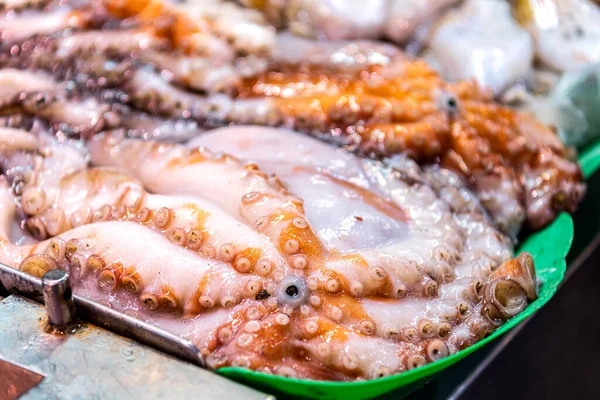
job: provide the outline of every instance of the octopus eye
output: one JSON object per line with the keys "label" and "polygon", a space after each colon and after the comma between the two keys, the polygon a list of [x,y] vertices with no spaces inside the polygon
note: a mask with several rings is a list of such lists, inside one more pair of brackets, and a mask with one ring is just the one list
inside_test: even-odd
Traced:
{"label": "octopus eye", "polygon": [[454,113],[458,111],[459,104],[458,103],[458,99],[452,94],[448,93],[444,93],[440,95],[439,100],[439,106],[441,110],[451,113]]}
{"label": "octopus eye", "polygon": [[293,298],[297,297],[299,293],[298,287],[294,285],[290,285],[285,289],[285,293],[289,296]]}
{"label": "octopus eye", "polygon": [[303,302],[308,292],[308,289],[305,281],[301,278],[293,276],[290,276],[285,278],[280,282],[276,292],[277,299],[282,305],[298,306]]}

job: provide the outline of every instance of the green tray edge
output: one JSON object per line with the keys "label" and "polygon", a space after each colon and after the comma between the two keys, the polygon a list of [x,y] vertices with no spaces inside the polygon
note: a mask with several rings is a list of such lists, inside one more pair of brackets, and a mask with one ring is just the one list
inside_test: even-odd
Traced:
{"label": "green tray edge", "polygon": [[585,178],[589,178],[600,166],[600,141],[599,141],[586,147],[582,152],[579,158],[579,161]]}
{"label": "green tray edge", "polygon": [[[564,276],[566,268],[565,258],[571,246],[574,233],[573,221],[570,215],[562,213],[552,224],[530,236],[519,248],[518,252],[527,251],[531,253],[535,261],[536,271],[542,284],[539,297],[521,313],[507,322],[487,338],[461,351],[446,358],[419,368],[389,377],[374,380],[354,382],[334,382],[314,381],[286,378],[238,368],[223,368],[217,371],[221,375],[263,390],[287,394],[292,396],[319,399],[368,399],[401,388],[406,388],[408,394],[415,382],[431,379],[433,375],[453,364],[502,335],[537,311],[553,296]],[[594,168],[600,167],[600,160],[594,161]],[[600,145],[596,150],[600,155]],[[588,170],[593,168],[590,162]],[[595,154],[594,159],[600,158]]]}

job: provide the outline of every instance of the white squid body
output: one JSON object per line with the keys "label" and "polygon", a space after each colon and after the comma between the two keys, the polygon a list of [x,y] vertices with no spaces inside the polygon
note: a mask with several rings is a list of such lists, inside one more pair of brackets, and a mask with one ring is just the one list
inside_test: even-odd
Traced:
{"label": "white squid body", "polygon": [[543,64],[555,70],[563,72],[576,70],[582,67],[600,61],[600,7],[597,3],[587,0],[546,0],[542,1],[526,0],[517,0],[513,6],[516,17],[534,38],[536,47],[536,55]]}
{"label": "white squid body", "polygon": [[428,42],[434,61],[445,77],[450,80],[476,79],[480,85],[491,88],[496,94],[519,79],[527,76],[531,73],[534,50],[533,42],[529,34],[512,18],[509,4],[502,0],[469,0],[460,8],[451,12],[440,21],[434,30]]}

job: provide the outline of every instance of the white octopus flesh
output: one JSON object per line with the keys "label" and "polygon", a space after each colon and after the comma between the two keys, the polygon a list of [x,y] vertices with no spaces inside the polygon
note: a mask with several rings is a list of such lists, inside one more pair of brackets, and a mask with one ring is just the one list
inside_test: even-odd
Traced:
{"label": "white octopus flesh", "polygon": [[[197,344],[210,367],[236,366],[289,377],[332,380],[372,379],[408,370],[442,358],[483,338],[537,297],[537,284],[532,258],[526,253],[513,259],[510,240],[493,227],[477,200],[454,174],[434,166],[425,174],[412,160],[397,156],[392,166],[361,158],[298,133],[282,129],[242,126],[208,131],[184,145],[125,137],[121,131],[104,132],[85,142],[52,136],[46,127],[34,124],[35,131],[0,131],[0,163],[5,174],[0,180],[0,261],[37,276],[57,267],[70,271],[75,292],[135,316],[146,319]],[[20,230],[19,220],[33,238]]]}

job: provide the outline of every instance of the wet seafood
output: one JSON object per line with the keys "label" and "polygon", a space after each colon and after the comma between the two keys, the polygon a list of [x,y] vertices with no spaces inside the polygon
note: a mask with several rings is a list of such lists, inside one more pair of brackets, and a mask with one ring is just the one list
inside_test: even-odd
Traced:
{"label": "wet seafood", "polygon": [[[512,259],[511,242],[493,227],[475,198],[456,176],[434,167],[425,175],[412,160],[397,156],[392,167],[356,156],[296,132],[266,127],[236,127],[213,130],[184,145],[125,138],[121,132],[107,132],[94,136],[86,145],[94,166],[88,166],[86,152],[75,141],[50,137],[45,130],[18,133],[19,140],[7,141],[0,135],[4,176],[0,182],[0,260],[37,276],[52,268],[66,268],[72,273],[76,292],[152,321],[197,343],[211,368],[237,366],[285,376],[333,380],[371,379],[404,371],[443,358],[483,338],[506,320],[523,310],[538,295],[532,259],[527,253]],[[16,245],[13,220],[26,219],[25,227],[43,242]]]}
{"label": "wet seafood", "polygon": [[[272,113],[270,121],[293,126],[320,136],[326,135],[348,146],[352,146],[364,152],[387,156],[402,152],[423,163],[439,157],[442,165],[454,170],[471,181],[476,192],[480,194],[485,205],[504,230],[514,233],[525,218],[534,229],[544,226],[561,210],[573,210],[584,193],[579,167],[573,162],[566,160],[567,150],[554,133],[528,115],[517,113],[492,101],[490,96],[475,85],[465,82],[453,85],[445,84],[424,62],[405,62],[403,71],[389,79],[376,73],[349,77],[336,75],[333,71],[319,68],[300,70],[283,67],[257,78],[246,81],[237,99],[252,99]],[[544,181],[532,179],[532,174],[543,174],[551,179]],[[508,206],[500,198],[510,199],[509,204],[516,203],[516,207]]]}
{"label": "wet seafood", "polygon": [[[264,14],[305,35],[335,37],[340,40],[315,41],[267,26],[261,13],[229,2],[191,1],[40,1],[28,5],[18,0],[2,3],[7,10],[0,20],[0,170],[0,261],[37,276],[54,267],[70,270],[75,292],[156,324],[197,344],[210,367],[236,366],[284,376],[341,381],[376,378],[412,369],[450,355],[482,339],[537,298],[537,282],[530,254],[512,255],[512,244],[524,220],[537,229],[550,222],[560,210],[573,211],[584,193],[580,170],[556,135],[531,117],[494,103],[492,93],[471,81],[447,83],[423,61],[412,59],[394,46],[367,39],[348,42],[347,37],[390,37],[399,42],[418,35],[415,27],[455,1],[354,3],[335,12],[333,25],[322,10],[337,10],[337,2],[264,2]],[[501,91],[528,68],[515,53],[531,53],[531,40],[519,49],[498,44],[508,62],[504,76],[476,75],[483,83]],[[432,46],[442,62],[464,54],[477,25],[465,35],[465,46],[444,50],[443,24]],[[524,35],[505,17],[497,32]],[[485,10],[468,4],[458,12]],[[230,123],[250,123],[256,126],[221,127]],[[31,24],[47,12],[45,24]]]}
{"label": "wet seafood", "polygon": [[531,74],[534,50],[533,41],[527,32],[513,20],[508,2],[501,0],[467,0],[460,8],[447,14],[437,23],[428,41],[429,48],[442,75],[447,79],[454,81],[474,78],[483,87],[490,88],[497,94],[521,78],[527,77]]}
{"label": "wet seafood", "polygon": [[558,0],[542,1],[518,0],[513,2],[514,13],[516,18],[532,35],[535,41],[537,56],[544,65],[559,71],[572,71],[600,61],[600,5],[588,0]]}
{"label": "wet seafood", "polygon": [[258,2],[250,0],[243,0],[244,4],[262,10],[269,19],[280,27],[285,26],[291,31],[298,35],[308,37],[333,40],[366,39],[375,39],[383,37],[401,44],[416,36],[424,36],[427,31],[427,25],[434,21],[441,11],[459,2],[459,0],[381,0],[365,2],[356,1],[350,2],[303,0],[271,0]]}
{"label": "wet seafood", "polygon": [[[421,60],[409,61],[401,52],[388,45],[373,46],[371,42],[332,42],[324,44],[283,36],[265,52],[260,51],[244,59],[223,58],[189,48],[190,40],[197,38],[195,29],[178,31],[188,23],[187,5],[150,1],[134,3],[106,1],[104,14],[111,15],[113,24],[125,24],[119,18],[128,17],[126,29],[78,32],[51,37],[38,46],[23,45],[16,56],[8,55],[6,63],[15,67],[44,70],[63,79],[71,79],[76,95],[60,95],[57,100],[36,102],[49,96],[29,95],[36,101],[24,101],[17,95],[20,111],[58,122],[72,122],[54,127],[88,136],[101,130],[121,126],[136,130],[136,124],[146,125],[138,136],[148,137],[163,131],[147,126],[148,117],[138,118],[131,108],[170,118],[169,124],[192,119],[188,132],[196,131],[194,124],[208,127],[230,122],[290,126],[359,150],[368,155],[389,157],[402,152],[424,164],[435,161],[459,174],[481,198],[483,204],[503,231],[514,237],[524,221],[536,229],[548,224],[559,211],[573,212],[584,193],[579,167],[567,158],[569,153],[555,134],[529,116],[515,112],[494,102],[490,93],[471,82],[446,83]],[[462,12],[499,9],[506,11],[497,1],[488,0],[481,2],[468,2]],[[499,90],[519,74],[507,73],[504,78],[490,81],[484,73],[479,78]],[[80,107],[85,118],[80,121],[69,121],[69,107]],[[522,32],[505,20],[506,31],[519,36]],[[150,16],[166,17],[159,31]],[[511,64],[511,72],[527,68],[518,60]],[[203,2],[194,5],[209,20],[217,14],[204,14]],[[206,31],[218,39],[225,35],[212,28]],[[462,53],[449,50],[445,53],[451,58]],[[254,18],[242,12],[238,18]],[[515,52],[505,47],[507,57]],[[181,135],[187,134],[179,123]],[[207,67],[214,61],[218,68]],[[263,59],[257,54],[271,54]]]}

